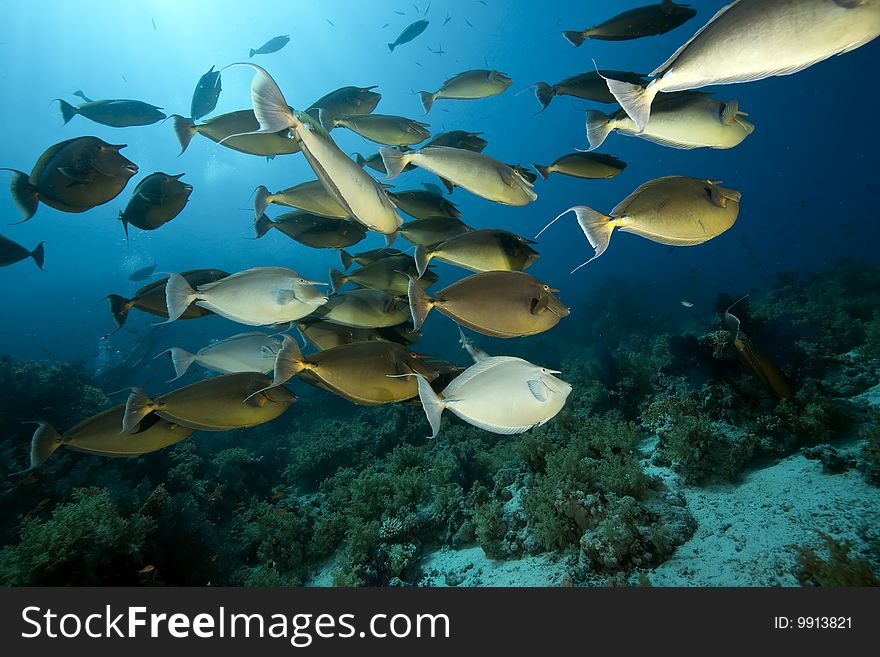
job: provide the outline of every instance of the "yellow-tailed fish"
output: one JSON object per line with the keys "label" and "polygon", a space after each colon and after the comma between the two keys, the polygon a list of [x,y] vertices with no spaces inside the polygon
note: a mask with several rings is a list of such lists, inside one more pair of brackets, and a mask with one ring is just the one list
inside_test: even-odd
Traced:
{"label": "yellow-tailed fish", "polygon": [[586,206],[572,207],[551,221],[539,234],[568,212],[574,212],[581,228],[595,252],[592,258],[578,266],[575,271],[602,255],[608,247],[613,230],[617,228],[659,243],[674,246],[690,246],[700,244],[718,236],[733,226],[737,218],[740,204],[740,193],[720,186],[718,182],[681,176],[670,176],[649,181],[641,186],[614,208],[609,217]]}

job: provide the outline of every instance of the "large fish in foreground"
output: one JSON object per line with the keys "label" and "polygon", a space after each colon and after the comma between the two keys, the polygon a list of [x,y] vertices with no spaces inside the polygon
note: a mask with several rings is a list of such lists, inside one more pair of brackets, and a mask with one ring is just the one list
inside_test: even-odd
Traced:
{"label": "large fish in foreground", "polygon": [[296,153],[300,151],[300,146],[296,141],[288,138],[286,134],[266,133],[256,133],[260,126],[252,110],[241,110],[219,115],[197,124],[191,119],[177,115],[172,115],[173,126],[181,149],[181,154],[186,150],[195,134],[199,134],[223,146],[242,153],[270,157],[278,155]]}
{"label": "large fish in foreground", "polygon": [[235,335],[220,341],[211,343],[193,354],[181,348],[173,347],[160,354],[170,353],[176,376],[172,381],[182,377],[194,362],[209,370],[222,373],[259,372],[265,374],[273,370],[276,356],[281,347],[280,337],[258,332],[249,332]]}
{"label": "large fish in foreground", "polygon": [[438,396],[425,378],[417,374],[419,396],[432,430],[431,439],[439,435],[442,412],[447,409],[471,425],[495,433],[505,435],[519,434],[546,423],[561,411],[571,390],[571,385],[552,375],[560,372],[538,366],[519,358],[504,356],[486,356],[481,353],[480,360],[457,376]]}
{"label": "large fish in foreground", "polygon": [[670,93],[655,101],[652,113],[643,131],[639,131],[632,119],[622,109],[610,115],[594,110],[587,111],[586,132],[591,151],[601,146],[610,132],[615,131],[625,135],[634,136],[675,148],[688,149],[705,147],[719,149],[727,149],[737,146],[754,131],[754,125],[745,118],[746,114],[740,111],[737,100],[719,101],[704,93],[689,91]]}
{"label": "large fish in foreground", "polygon": [[23,216],[19,224],[32,218],[41,202],[63,212],[80,213],[107,202],[116,197],[139,168],[119,153],[126,145],[111,145],[96,137],[85,136],[64,141],[50,147],[40,156],[30,175],[14,169],[0,169],[14,173],[10,187],[14,203]]}
{"label": "large fish in foreground", "polygon": [[424,291],[415,280],[411,280],[408,292],[409,301],[414,327],[419,330],[431,309],[435,308],[458,323],[482,334],[504,338],[519,337],[533,335],[553,328],[561,319],[569,315],[569,310],[555,295],[556,290],[523,272],[515,271],[490,271],[476,274],[459,281],[430,297]]}
{"label": "large fish in foreground", "polygon": [[277,133],[288,130],[299,144],[306,159],[328,192],[350,216],[371,230],[392,236],[403,221],[381,185],[343,152],[338,147],[327,132],[308,114],[292,110],[288,105],[280,89],[266,70],[254,64],[243,63],[238,65],[248,66],[257,71],[250,88],[255,115],[260,126],[256,133]]}
{"label": "large fish in foreground", "polygon": [[472,100],[486,98],[500,94],[507,90],[513,81],[507,74],[495,70],[477,69],[462,72],[446,80],[436,92],[421,91],[419,94],[425,113],[430,112],[434,102],[438,99]]}
{"label": "large fish in foreground", "polygon": [[551,221],[539,234],[568,212],[574,212],[581,228],[595,252],[592,258],[577,267],[576,271],[604,253],[608,246],[614,229],[632,233],[659,243],[674,246],[689,246],[701,244],[721,234],[733,226],[737,218],[740,204],[740,193],[720,186],[717,182],[681,176],[669,176],[650,181],[642,185],[614,208],[609,217],[586,206],[574,206]]}
{"label": "large fish in foreground", "polygon": [[171,175],[160,172],[156,172],[146,177],[137,185],[129,202],[125,209],[119,213],[119,218],[122,222],[126,236],[128,238],[128,225],[130,224],[142,230],[155,230],[176,217],[184,208],[194,187],[179,180],[185,174]]}
{"label": "large fish in foreground", "polygon": [[258,267],[239,272],[212,283],[198,285],[194,290],[181,274],[171,273],[165,287],[167,310],[170,322],[177,319],[193,304],[212,311],[233,321],[248,325],[271,325],[294,321],[306,316],[329,299],[313,286],[324,284],[306,280],[293,270],[280,267]]}
{"label": "large fish in foreground", "polygon": [[417,384],[410,375],[416,373],[431,380],[436,379],[440,372],[423,356],[395,342],[379,341],[358,342],[342,345],[313,354],[303,356],[294,340],[285,334],[283,348],[279,353],[276,361],[272,386],[280,385],[299,373],[306,380],[358,404],[377,405],[402,401],[413,398],[418,394]]}
{"label": "large fish in foreground", "polygon": [[118,405],[83,421],[61,434],[46,422],[40,421],[31,441],[29,469],[15,474],[24,474],[37,468],[62,446],[70,450],[103,456],[132,457],[155,451],[174,444],[190,436],[195,430],[155,417],[133,424],[131,434],[119,434],[125,411],[125,405]]}
{"label": "large fish in foreground", "polygon": [[663,0],[659,3],[627,10],[597,25],[582,31],[562,31],[563,37],[576,47],[580,46],[586,38],[615,41],[628,40],[663,34],[680,26],[695,16],[697,12],[690,5],[678,4],[670,0]]}
{"label": "large fish in foreground", "polygon": [[296,395],[282,387],[270,388],[272,381],[261,373],[244,372],[223,375],[202,380],[152,399],[142,389],[134,388],[126,403],[121,428],[123,434],[130,433],[153,412],[162,419],[194,429],[210,431],[222,431],[255,426],[271,421],[286,411],[297,399]]}
{"label": "large fish in foreground", "polygon": [[340,249],[352,246],[366,238],[366,229],[362,224],[346,219],[327,217],[302,211],[295,211],[278,216],[275,220],[271,220],[264,213],[255,223],[256,239],[263,237],[268,231],[274,228],[294,240],[312,248],[327,248]]}
{"label": "large fish in foreground", "polygon": [[531,183],[516,169],[485,154],[456,148],[432,146],[420,149],[403,152],[390,148],[381,148],[380,152],[389,178],[394,178],[401,173],[406,165],[411,163],[418,167],[436,174],[444,180],[489,200],[506,205],[523,206],[536,200],[537,196]]}
{"label": "large fish in foreground", "polygon": [[607,80],[609,89],[640,131],[645,129],[650,116],[652,103],[657,94],[700,88],[712,85],[750,82],[773,76],[793,74],[830,57],[854,50],[880,36],[880,0],[735,0],[720,11],[664,63],[651,73],[653,80],[644,88],[621,81]]}

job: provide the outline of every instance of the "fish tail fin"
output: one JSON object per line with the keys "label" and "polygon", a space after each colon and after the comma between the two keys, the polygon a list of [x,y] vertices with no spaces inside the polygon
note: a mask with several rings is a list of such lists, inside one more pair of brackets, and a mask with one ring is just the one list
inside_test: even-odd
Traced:
{"label": "fish tail fin", "polygon": [[249,58],[252,58],[256,53],[255,49],[249,49]]}
{"label": "fish tail fin", "polygon": [[392,179],[399,175],[411,160],[411,154],[402,152],[394,148],[382,147],[380,150],[380,154],[387,173],[387,179]]}
{"label": "fish tail fin", "polygon": [[586,31],[562,31],[562,35],[570,44],[576,48],[582,45],[587,36]]}
{"label": "fish tail fin", "polygon": [[434,305],[434,300],[429,297],[422,287],[417,282],[417,280],[410,276],[408,287],[408,296],[414,328],[414,331],[420,329],[428,314]]}
{"label": "fish tail fin", "polygon": [[135,387],[131,389],[131,393],[125,404],[125,411],[123,419],[121,433],[132,433],[141,421],[157,407],[156,403],[140,388]]}
{"label": "fish tail fin", "polygon": [[10,171],[13,175],[10,184],[10,189],[13,200],[18,210],[22,213],[23,217],[20,221],[13,223],[22,223],[32,218],[36,212],[39,202],[37,189],[29,183],[29,176],[23,172],[12,169],[0,169]]}
{"label": "fish tail fin", "polygon": [[254,224],[254,227],[256,235],[255,239],[258,239],[262,237],[274,226],[274,222],[269,219],[267,215],[261,214]]}
{"label": "fish tail fin", "polygon": [[275,387],[283,384],[304,368],[304,361],[303,356],[299,347],[294,339],[287,335],[282,335],[282,346],[276,356],[273,375],[273,381],[270,387]]}
{"label": "fish tail fin", "polygon": [[44,265],[44,247],[45,241],[41,241],[31,252],[30,255],[33,259],[38,267],[42,270],[44,270],[43,263]]}
{"label": "fish tail fin", "polygon": [[639,133],[643,132],[650,118],[651,105],[659,90],[656,79],[646,86],[643,86],[609,78],[605,78],[609,90],[627,114],[635,123]]}
{"label": "fish tail fin", "polygon": [[385,242],[385,248],[390,248],[395,242],[397,238],[398,232],[394,230],[394,232],[384,234]]}
{"label": "fish tail fin", "polygon": [[601,146],[613,128],[612,124],[611,117],[600,111],[594,110],[588,110],[586,113],[586,126],[587,138],[590,146],[589,150],[592,151]]}
{"label": "fish tail fin", "polygon": [[539,82],[534,84],[535,95],[542,108],[540,111],[544,111],[549,105],[552,99],[556,94],[556,88],[544,82]]}
{"label": "fish tail fin", "polygon": [[433,105],[435,99],[435,95],[431,92],[421,91],[419,95],[425,114],[429,113]]}
{"label": "fish tail fin", "polygon": [[166,300],[166,304],[169,317],[168,322],[176,321],[187,309],[196,298],[196,293],[183,276],[177,273],[171,273],[165,286]]}
{"label": "fish tail fin", "polygon": [[340,258],[343,271],[344,270],[348,270],[351,266],[353,262],[353,256],[344,249],[340,249]]}
{"label": "fish tail fin", "polygon": [[26,470],[13,473],[9,476],[20,476],[30,473],[44,463],[62,444],[62,438],[52,425],[43,421],[37,421],[31,423],[39,425],[32,436],[29,455],[29,466]]}
{"label": "fish tail fin", "polygon": [[118,218],[122,223],[126,240],[126,244],[128,244],[129,240],[128,223],[125,218],[123,210],[118,213]]}
{"label": "fish tail fin", "polygon": [[180,378],[184,375],[195,360],[196,356],[181,348],[173,347],[166,351],[170,353],[176,376],[172,381]]}
{"label": "fish tail fin", "polygon": [[387,44],[390,52],[393,52],[395,47],[395,44],[393,43],[389,43]]}
{"label": "fish tail fin", "polygon": [[330,267],[329,272],[332,293],[337,293],[340,288],[343,287],[346,281],[346,278],[343,273],[334,267]]}
{"label": "fish tail fin", "polygon": [[59,103],[60,111],[62,116],[63,122],[65,125],[78,113],[76,107],[62,99],[56,99]]}
{"label": "fish tail fin", "polygon": [[541,176],[543,180],[547,180],[550,174],[549,166],[544,166],[533,163],[533,166],[536,170]]}
{"label": "fish tail fin", "polygon": [[576,271],[604,253],[608,246],[614,228],[614,224],[611,217],[585,206],[576,206],[569,209],[576,214],[577,221],[587,239],[595,252],[594,256],[582,264],[572,272]]}
{"label": "fish tail fin", "polygon": [[430,261],[434,254],[425,247],[420,245],[415,248],[414,257],[419,278],[422,277],[427,269],[429,261]]}
{"label": "fish tail fin", "polygon": [[255,189],[254,206],[255,220],[259,221],[270,201],[271,194],[265,186],[261,185]]}
{"label": "fish tail fin", "polygon": [[367,162],[363,155],[358,152],[353,153],[353,154],[355,158],[355,162],[362,168],[366,166]]}
{"label": "fish tail fin", "polygon": [[197,125],[190,119],[176,114],[171,116],[173,123],[173,127],[181,148],[181,154],[186,150],[197,131]]}
{"label": "fish tail fin", "polygon": [[431,427],[432,433],[431,438],[435,438],[439,435],[442,412],[446,408],[446,404],[434,391],[425,377],[419,374],[414,374],[417,377],[419,397],[428,421]]}
{"label": "fish tail fin", "polygon": [[111,294],[104,297],[110,301],[110,311],[118,330],[124,325],[130,310],[133,306],[133,301],[116,294]]}

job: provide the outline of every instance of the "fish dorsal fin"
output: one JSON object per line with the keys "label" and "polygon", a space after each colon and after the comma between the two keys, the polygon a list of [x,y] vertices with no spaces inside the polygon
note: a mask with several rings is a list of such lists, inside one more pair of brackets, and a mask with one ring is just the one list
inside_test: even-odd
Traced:
{"label": "fish dorsal fin", "polygon": [[36,178],[49,161],[64,148],[74,141],[83,138],[79,137],[61,142],[50,147],[42,154],[34,166],[33,171],[33,176]]}
{"label": "fish dorsal fin", "polygon": [[466,384],[478,376],[481,375],[494,368],[509,362],[526,362],[518,358],[510,356],[490,356],[474,364],[453,380],[442,393],[445,398],[449,398],[453,396]]}
{"label": "fish dorsal fin", "polygon": [[742,0],[735,0],[721,9],[702,27],[687,41],[681,46],[660,66],[650,73],[650,77],[655,77],[662,76],[672,65],[675,61],[698,37],[724,14],[739,4]]}
{"label": "fish dorsal fin", "polygon": [[529,390],[536,400],[542,402],[546,402],[548,398],[547,393],[547,388],[543,382],[538,379],[531,379],[526,382]]}

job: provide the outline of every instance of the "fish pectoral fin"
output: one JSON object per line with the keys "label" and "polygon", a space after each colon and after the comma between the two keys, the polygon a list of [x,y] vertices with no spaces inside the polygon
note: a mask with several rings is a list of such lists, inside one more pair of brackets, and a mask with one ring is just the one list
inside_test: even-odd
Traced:
{"label": "fish pectoral fin", "polygon": [[512,169],[507,168],[503,168],[498,170],[499,176],[504,184],[509,187],[513,187],[516,181],[516,177]]}
{"label": "fish pectoral fin", "polygon": [[148,203],[157,205],[161,204],[163,199],[161,194],[155,195],[147,193],[142,191],[136,194]]}
{"label": "fish pectoral fin", "polygon": [[72,167],[61,167],[57,170],[72,182],[68,183],[71,185],[84,184],[89,181],[89,176],[87,171],[83,171]]}
{"label": "fish pectoral fin", "polygon": [[548,398],[547,395],[547,388],[540,380],[536,379],[527,380],[527,385],[531,393],[535,398],[537,400],[541,402],[546,402]]}
{"label": "fish pectoral fin", "polygon": [[532,299],[530,311],[531,315],[540,315],[547,311],[549,307],[549,295],[544,294],[539,297]]}
{"label": "fish pectoral fin", "polygon": [[276,293],[276,300],[279,305],[287,305],[297,300],[296,294],[294,290],[288,288],[286,289],[279,289]]}

